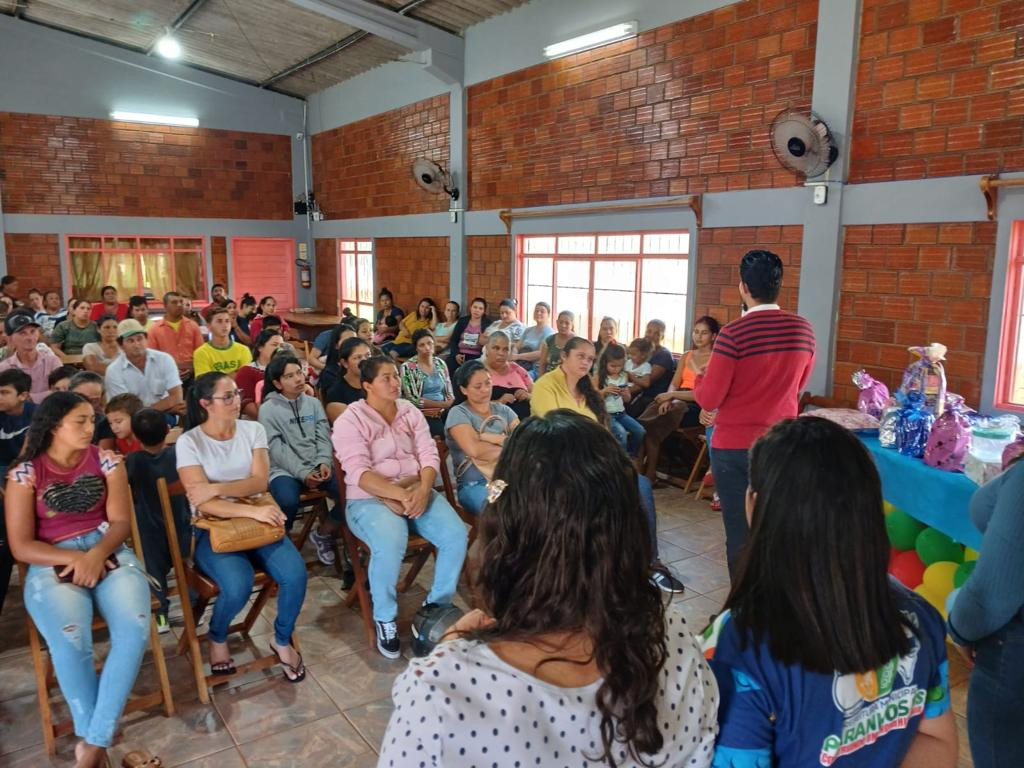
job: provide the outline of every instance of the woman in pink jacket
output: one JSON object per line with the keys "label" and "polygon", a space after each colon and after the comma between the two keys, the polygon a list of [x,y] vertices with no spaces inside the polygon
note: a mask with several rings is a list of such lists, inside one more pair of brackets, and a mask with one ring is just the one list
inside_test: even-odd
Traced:
{"label": "woman in pink jacket", "polygon": [[434,580],[425,604],[451,604],[466,552],[466,528],[451,505],[432,489],[439,469],[439,455],[423,413],[410,402],[400,399],[400,378],[394,361],[377,355],[360,363],[361,382],[367,399],[354,402],[335,420],[332,439],[336,453],[344,471],[347,497],[346,518],[351,531],[370,547],[369,577],[378,649],[386,658],[398,658],[401,651],[397,628],[397,584],[410,529],[433,543],[437,549]]}

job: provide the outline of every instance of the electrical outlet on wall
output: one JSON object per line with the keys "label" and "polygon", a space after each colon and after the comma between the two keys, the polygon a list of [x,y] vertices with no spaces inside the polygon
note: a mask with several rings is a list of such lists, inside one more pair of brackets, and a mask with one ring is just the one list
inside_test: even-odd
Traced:
{"label": "electrical outlet on wall", "polygon": [[827,186],[822,184],[813,186],[813,202],[817,205],[825,205],[827,202]]}

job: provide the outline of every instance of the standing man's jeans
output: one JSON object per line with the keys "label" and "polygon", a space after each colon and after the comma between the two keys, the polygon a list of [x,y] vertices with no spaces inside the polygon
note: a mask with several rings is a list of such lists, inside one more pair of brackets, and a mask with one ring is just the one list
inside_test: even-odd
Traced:
{"label": "standing man's jeans", "polygon": [[[139,562],[129,549],[121,547],[115,553],[121,567],[109,572],[92,589],[58,581],[53,566],[30,564],[24,588],[25,607],[47,643],[61,691],[72,714],[75,734],[89,744],[105,748],[110,746],[122,712],[134,684],[148,640],[150,627],[150,589]],[[92,625],[94,606],[108,625],[111,644],[101,674],[97,677],[93,657]],[[101,540],[103,534],[93,531],[55,544],[59,548],[87,552]]]}
{"label": "standing man's jeans", "polygon": [[352,532],[370,547],[369,578],[374,620],[383,622],[394,621],[397,615],[397,584],[410,530],[422,536],[433,544],[437,551],[433,584],[425,602],[447,605],[452,602],[467,550],[467,533],[465,525],[444,497],[433,490],[428,505],[420,517],[411,519],[397,515],[377,498],[349,500],[346,505],[346,518]]}
{"label": "standing man's jeans", "polygon": [[726,537],[727,557],[730,575],[734,577],[738,558],[749,532],[749,527],[746,516],[746,492],[748,485],[748,451],[744,449],[715,449],[711,454],[712,473],[721,504]]}
{"label": "standing man's jeans", "polygon": [[1018,768],[1024,765],[1024,621],[1018,616],[1000,630],[975,645],[976,654],[975,665],[970,676],[967,704],[968,729],[971,752],[976,768]]}
{"label": "standing man's jeans", "polygon": [[651,542],[652,564],[659,562],[657,531],[656,511],[652,485],[649,479],[642,474],[638,474],[637,478],[638,490],[641,502],[648,524],[650,538]]}

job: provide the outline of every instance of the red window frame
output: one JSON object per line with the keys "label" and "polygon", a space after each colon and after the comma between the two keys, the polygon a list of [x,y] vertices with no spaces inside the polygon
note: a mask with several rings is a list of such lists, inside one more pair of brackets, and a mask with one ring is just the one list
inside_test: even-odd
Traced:
{"label": "red window frame", "polygon": [[[206,265],[206,238],[198,235],[178,235],[174,236],[76,233],[67,235],[65,240],[66,264],[71,296],[77,296],[78,289],[74,282],[73,256],[77,253],[100,252],[106,266],[108,254],[132,252],[137,258],[136,272],[138,276],[134,295],[145,295],[143,281],[142,259],[145,253],[170,253],[170,274],[172,290],[177,290],[176,257],[180,254],[195,254],[199,262],[199,273],[201,282],[199,295],[192,299],[200,305],[207,300],[209,287]],[[79,238],[99,238],[100,248],[72,247],[72,240]],[[141,240],[167,240],[170,244],[170,248],[142,248]],[[122,246],[107,245],[107,241],[134,239],[136,244],[133,249]],[[148,302],[151,308],[163,308],[162,296],[154,296]],[[184,240],[199,241],[198,247],[176,247],[175,242]],[[99,301],[101,296],[89,301]]]}
{"label": "red window frame", "polygon": [[[357,316],[363,317],[359,310],[360,305],[369,307],[371,313],[365,318],[373,321],[374,297],[375,252],[372,238],[340,238],[338,242],[337,259],[338,289],[338,308],[339,312],[348,305]],[[367,254],[370,260],[369,268],[370,282],[368,287],[360,283],[359,274],[359,258],[360,254]],[[355,255],[354,285],[347,285],[345,260],[347,255]],[[364,300],[359,299],[365,288]]]}
{"label": "red window frame", "polygon": [[1001,333],[996,388],[995,407],[1002,409],[1024,413],[1024,380],[1016,387],[1021,394],[1015,399],[1015,387],[1018,367],[1021,371],[1020,378],[1024,379],[1024,353],[1021,349],[1024,331],[1024,220],[1018,220],[1012,225]]}
{"label": "red window frame", "polygon": [[[643,262],[650,260],[685,260],[687,264],[687,280],[679,292],[663,292],[669,295],[681,295],[684,304],[678,317],[682,317],[684,326],[689,312],[689,271],[692,267],[689,244],[693,234],[685,228],[672,230],[605,232],[562,232],[555,234],[540,234],[518,235],[516,239],[516,295],[528,323],[533,307],[526,307],[527,292],[525,260],[529,258],[552,258],[552,310],[555,315],[562,309],[558,303],[557,271],[559,262],[589,262],[590,266],[587,293],[587,314],[590,324],[588,328],[576,327],[576,333],[596,340],[601,318],[594,315],[594,296],[595,288],[595,265],[597,261],[634,262],[633,309],[631,320],[635,335],[643,335],[642,321],[654,318],[641,318],[643,294],[642,288]],[[686,252],[646,253],[647,236],[684,235],[688,238]],[[600,238],[629,237],[639,237],[639,247],[634,253],[599,253]],[[562,238],[574,238],[593,237],[595,246],[590,253],[560,253]],[[552,237],[555,241],[555,253],[527,253],[525,246],[527,240]],[[676,335],[676,345],[684,348],[670,347],[673,352],[684,353],[688,340]],[[625,318],[616,318],[620,326],[619,342],[626,343],[632,340],[622,337]],[[669,324],[673,317],[660,317]]]}

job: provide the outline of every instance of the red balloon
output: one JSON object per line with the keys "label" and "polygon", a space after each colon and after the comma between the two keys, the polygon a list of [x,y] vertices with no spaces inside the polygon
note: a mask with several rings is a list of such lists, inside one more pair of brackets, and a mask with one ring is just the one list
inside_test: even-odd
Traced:
{"label": "red balloon", "polygon": [[914,589],[923,582],[925,566],[915,550],[909,550],[900,553],[893,557],[889,566],[888,572],[909,589]]}

